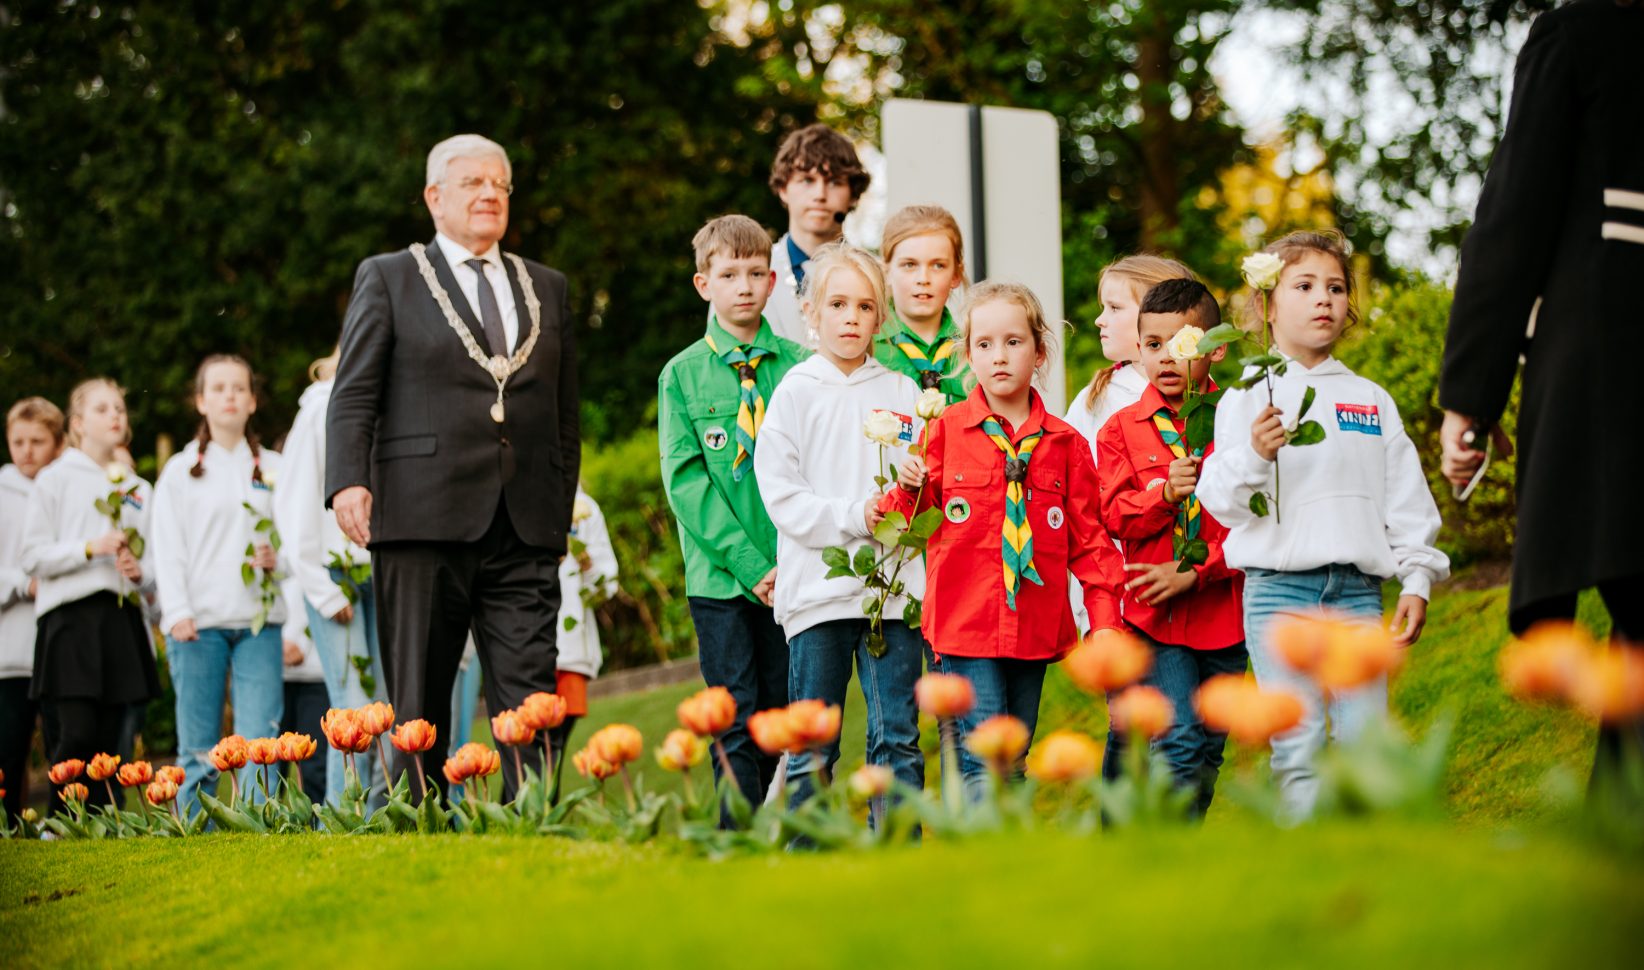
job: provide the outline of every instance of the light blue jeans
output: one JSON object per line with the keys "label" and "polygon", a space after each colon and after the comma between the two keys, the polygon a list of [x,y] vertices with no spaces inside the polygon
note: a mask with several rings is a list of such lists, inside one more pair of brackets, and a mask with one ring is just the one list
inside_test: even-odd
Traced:
{"label": "light blue jeans", "polygon": [[[278,736],[284,708],[283,651],[280,625],[270,623],[254,636],[248,628],[201,628],[195,641],[181,642],[167,636],[167,656],[176,696],[178,763],[185,769],[185,782],[178,796],[181,807],[189,818],[199,811],[198,791],[215,793],[219,775],[209,758],[210,749],[222,738],[225,683],[232,677],[233,732],[248,739]],[[257,780],[259,768],[248,763],[237,776],[241,795],[259,803],[264,799]],[[274,768],[269,766],[271,787]]]}
{"label": "light blue jeans", "polygon": [[1327,737],[1338,743],[1358,736],[1368,724],[1387,715],[1388,694],[1385,676],[1360,688],[1326,695],[1308,677],[1291,669],[1273,647],[1267,635],[1273,622],[1283,616],[1323,609],[1379,622],[1382,615],[1381,579],[1342,563],[1300,572],[1280,572],[1256,568],[1246,569],[1243,602],[1246,643],[1257,680],[1263,687],[1289,690],[1304,699],[1304,718],[1294,730],[1273,738],[1271,764],[1284,808],[1292,819],[1302,820],[1312,814],[1319,786],[1313,764]]}
{"label": "light blue jeans", "polygon": [[[304,598],[309,634],[315,645],[323,671],[330,706],[336,708],[356,708],[387,696],[379,647],[374,598],[368,582],[361,587],[359,600],[353,606],[354,617],[345,625],[323,616]],[[369,807],[378,807],[387,800],[375,747],[354,757],[355,766],[370,794]],[[343,754],[328,745],[323,737],[315,739],[327,748],[327,772],[326,801],[335,807],[346,783]],[[375,681],[376,692],[369,696],[362,687],[359,673],[350,659],[355,656],[370,656],[370,673]],[[333,578],[340,578],[340,572],[333,570]]]}

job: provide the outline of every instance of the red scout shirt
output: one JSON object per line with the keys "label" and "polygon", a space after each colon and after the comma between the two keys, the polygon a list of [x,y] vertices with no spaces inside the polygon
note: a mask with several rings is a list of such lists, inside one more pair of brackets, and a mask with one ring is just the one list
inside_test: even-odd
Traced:
{"label": "red scout shirt", "polygon": [[[1097,439],[1101,518],[1105,527],[1122,542],[1127,563],[1146,564],[1174,561],[1172,535],[1178,505],[1165,502],[1163,492],[1173,454],[1163,441],[1152,416],[1167,405],[1159,390],[1149,383],[1140,400],[1116,413],[1103,427]],[[1124,620],[1161,643],[1209,650],[1232,646],[1244,640],[1242,606],[1243,573],[1227,568],[1222,546],[1229,530],[1201,508],[1200,535],[1210,547],[1206,563],[1193,567],[1199,576],[1196,586],[1158,605],[1141,604],[1134,590],[1123,591]],[[1176,429],[1182,432],[1183,424],[1171,408]]]}
{"label": "red scout shirt", "polygon": [[1001,554],[1005,508],[1004,454],[980,427],[991,411],[979,386],[931,423],[925,458],[929,476],[917,511],[914,496],[899,486],[888,491],[879,507],[909,515],[933,506],[944,510],[945,520],[929,542],[923,628],[936,653],[953,656],[1047,660],[1060,659],[1078,639],[1066,590],[1069,569],[1081,580],[1093,629],[1119,628],[1118,592],[1122,579],[1122,559],[1099,521],[1097,477],[1087,441],[1074,427],[1047,412],[1037,391],[1031,392],[1029,417],[1019,430],[1002,423],[1013,444],[1040,428],[1044,433],[1029,461],[1024,499],[1033,542],[1033,562],[1044,586],[1023,580],[1013,612],[1006,603]]}

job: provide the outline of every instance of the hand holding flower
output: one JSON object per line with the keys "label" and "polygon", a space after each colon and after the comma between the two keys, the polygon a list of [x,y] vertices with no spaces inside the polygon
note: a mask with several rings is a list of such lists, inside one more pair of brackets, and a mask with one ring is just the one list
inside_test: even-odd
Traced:
{"label": "hand holding flower", "polygon": [[1276,460],[1278,451],[1287,441],[1287,433],[1282,420],[1282,412],[1276,407],[1270,405],[1262,410],[1252,424],[1251,437],[1252,447],[1260,457],[1269,462]]}
{"label": "hand holding flower", "polygon": [[898,467],[898,484],[905,490],[912,492],[918,490],[925,484],[928,474],[928,470],[922,458],[918,456],[910,456]]}
{"label": "hand holding flower", "polygon": [[93,539],[88,544],[88,550],[92,558],[114,556],[126,547],[126,538],[122,530],[114,529]]}
{"label": "hand holding flower", "polygon": [[254,554],[251,561],[254,568],[264,570],[274,570],[277,566],[277,556],[272,546],[264,542],[256,545]]}
{"label": "hand holding flower", "polygon": [[1201,456],[1190,455],[1174,459],[1169,466],[1164,498],[1168,503],[1177,504],[1194,493],[1199,473],[1199,467],[1203,460]]}

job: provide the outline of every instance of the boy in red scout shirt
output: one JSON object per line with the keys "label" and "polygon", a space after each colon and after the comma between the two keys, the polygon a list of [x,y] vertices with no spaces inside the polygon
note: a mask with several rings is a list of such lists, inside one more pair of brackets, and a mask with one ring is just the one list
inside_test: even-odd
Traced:
{"label": "boy in red scout shirt", "polygon": [[1140,400],[1116,413],[1097,437],[1101,517],[1106,528],[1121,541],[1125,555],[1124,620],[1152,644],[1155,661],[1145,681],[1170,697],[1176,715],[1171,729],[1153,743],[1181,786],[1196,790],[1195,812],[1200,816],[1208,809],[1223,756],[1226,735],[1208,730],[1196,715],[1192,697],[1203,682],[1220,673],[1244,674],[1247,664],[1242,617],[1242,575],[1226,566],[1222,545],[1228,531],[1200,507],[1194,495],[1201,463],[1214,443],[1190,439],[1180,413],[1189,393],[1214,391],[1208,371],[1226,352],[1225,345],[1201,357],[1197,340],[1221,321],[1217,302],[1199,281],[1178,278],[1155,285],[1144,297],[1139,318],[1140,362],[1149,383]]}

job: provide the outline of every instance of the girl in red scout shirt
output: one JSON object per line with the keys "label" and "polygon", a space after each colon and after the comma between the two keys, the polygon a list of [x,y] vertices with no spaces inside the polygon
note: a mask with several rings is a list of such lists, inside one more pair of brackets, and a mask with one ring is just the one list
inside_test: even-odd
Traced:
{"label": "girl in red scout shirt", "polygon": [[[965,400],[948,408],[931,426],[925,456],[910,458],[899,467],[899,487],[888,492],[880,506],[911,516],[926,507],[942,508],[946,520],[929,542],[923,628],[943,671],[967,676],[975,688],[976,706],[959,723],[964,736],[991,715],[1010,714],[1034,729],[1046,665],[1060,658],[1077,638],[1066,589],[1069,569],[1083,584],[1093,629],[1117,629],[1122,560],[1100,521],[1095,473],[1089,443],[1071,426],[1048,411],[1030,381],[1045,361],[1049,330],[1038,299],[1019,284],[986,281],[973,287],[959,315],[968,361],[978,383]],[[973,798],[985,791],[986,767],[961,746],[961,768]]]}
{"label": "girl in red scout shirt", "polygon": [[[1145,682],[1165,693],[1175,710],[1174,724],[1152,747],[1166,761],[1179,786],[1197,790],[1193,810],[1201,817],[1210,805],[1227,735],[1207,730],[1197,716],[1192,698],[1202,683],[1219,674],[1243,674],[1247,666],[1241,602],[1242,575],[1228,568],[1221,548],[1227,529],[1200,508],[1195,492],[1200,464],[1214,445],[1185,439],[1186,424],[1179,414],[1192,384],[1202,393],[1213,391],[1209,378],[1210,365],[1225,356],[1225,346],[1197,359],[1196,346],[1197,338],[1220,322],[1219,306],[1207,289],[1194,280],[1178,279],[1157,284],[1144,297],[1139,321],[1140,363],[1149,383],[1138,401],[1115,414],[1097,437],[1102,524],[1123,543],[1128,579],[1124,595],[1124,621],[1151,642],[1154,658]],[[1197,538],[1205,543],[1203,562],[1183,566],[1176,543]]]}

